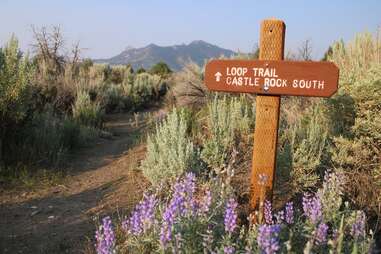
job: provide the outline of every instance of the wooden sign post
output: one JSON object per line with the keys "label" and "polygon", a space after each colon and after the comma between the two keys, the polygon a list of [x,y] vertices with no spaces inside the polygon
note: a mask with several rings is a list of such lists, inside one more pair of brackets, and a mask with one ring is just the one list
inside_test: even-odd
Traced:
{"label": "wooden sign post", "polygon": [[253,159],[251,177],[251,194],[250,203],[252,210],[257,210],[262,189],[265,185],[266,199],[272,199],[273,180],[275,172],[280,100],[280,95],[326,97],[331,97],[337,90],[338,84],[339,70],[333,63],[325,62],[304,62],[282,61],[284,56],[285,32],[285,25],[283,21],[271,19],[262,21],[260,32],[260,50],[259,60],[212,60],[206,65],[205,74],[205,83],[209,90],[218,91],[244,93],[257,93],[256,102],[256,120],[255,125]]}

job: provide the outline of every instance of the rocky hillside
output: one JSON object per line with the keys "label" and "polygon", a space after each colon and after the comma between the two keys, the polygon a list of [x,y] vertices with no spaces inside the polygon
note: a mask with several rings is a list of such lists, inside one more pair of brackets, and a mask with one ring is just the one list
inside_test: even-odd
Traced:
{"label": "rocky hillside", "polygon": [[134,69],[142,67],[146,69],[150,68],[153,65],[161,61],[167,63],[172,70],[180,70],[187,62],[192,61],[200,65],[203,65],[206,59],[219,57],[222,55],[228,57],[235,54],[235,52],[227,49],[224,49],[215,45],[210,44],[204,41],[198,40],[200,41],[194,41],[187,45],[186,44],[162,47],[154,44],[149,44],[148,46],[141,48],[129,48],[117,55],[108,59],[99,59],[93,60],[97,63],[106,63],[112,65],[127,64],[131,64]]}

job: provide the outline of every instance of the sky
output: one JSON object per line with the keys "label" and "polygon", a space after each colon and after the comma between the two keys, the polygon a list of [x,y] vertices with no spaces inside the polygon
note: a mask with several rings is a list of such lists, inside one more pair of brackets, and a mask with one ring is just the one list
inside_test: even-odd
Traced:
{"label": "sky", "polygon": [[143,47],[151,43],[163,46],[168,46],[183,43],[187,44],[194,40],[203,40],[221,47],[243,52],[251,52],[258,42],[259,34],[259,27],[261,20],[268,18],[277,18],[283,20],[286,24],[286,50],[296,51],[303,41],[310,40],[312,44],[314,58],[320,58],[328,47],[335,41],[342,39],[349,42],[357,33],[366,31],[375,33],[381,24],[381,0],[375,0],[323,0],[317,1],[283,0],[134,0],[0,0],[0,46],[4,45],[13,33],[17,36],[22,50],[28,50],[33,42],[32,24],[37,27],[59,25],[63,32],[67,50],[74,42],[79,41],[82,48],[84,57],[99,58],[106,58],[116,55],[129,46],[136,47]]}

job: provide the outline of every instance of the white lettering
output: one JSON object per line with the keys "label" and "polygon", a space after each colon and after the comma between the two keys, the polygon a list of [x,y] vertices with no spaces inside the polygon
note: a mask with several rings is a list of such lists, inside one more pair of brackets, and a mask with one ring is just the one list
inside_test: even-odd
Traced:
{"label": "white lettering", "polygon": [[305,89],[303,88],[310,89],[324,89],[324,81],[316,80],[299,80],[295,79],[294,81],[293,79],[292,86],[294,88],[300,88]]}

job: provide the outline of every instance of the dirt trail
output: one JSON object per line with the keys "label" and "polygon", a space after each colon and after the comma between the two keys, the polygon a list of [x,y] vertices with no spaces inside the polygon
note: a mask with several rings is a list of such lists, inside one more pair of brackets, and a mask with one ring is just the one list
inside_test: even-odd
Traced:
{"label": "dirt trail", "polygon": [[140,144],[141,134],[144,130],[146,125],[144,121],[135,128],[134,115],[121,114],[110,116],[105,126],[115,135],[106,139],[102,139],[94,146],[80,151],[68,158],[69,174],[62,183],[56,186],[42,188],[35,191],[4,190],[0,192],[0,253],[81,253],[87,236],[92,236],[95,229],[94,219],[103,214],[124,210],[129,210],[137,202],[147,185],[140,172],[135,169],[144,155],[144,146]]}

